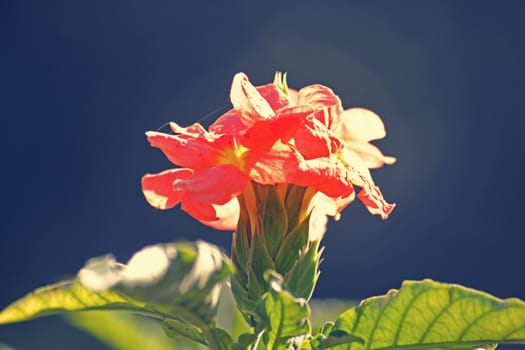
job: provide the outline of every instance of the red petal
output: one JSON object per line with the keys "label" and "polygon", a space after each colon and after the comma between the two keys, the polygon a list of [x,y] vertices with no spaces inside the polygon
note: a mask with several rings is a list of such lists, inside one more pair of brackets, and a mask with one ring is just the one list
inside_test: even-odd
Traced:
{"label": "red petal", "polygon": [[189,214],[196,219],[200,221],[214,221],[218,220],[215,212],[215,208],[209,203],[196,201],[191,195],[187,195],[182,202],[181,209],[185,211]]}
{"label": "red petal", "polygon": [[219,220],[209,221],[201,221],[201,223],[219,230],[227,230],[231,231],[236,229],[238,223],[240,211],[238,199],[234,198],[223,205],[213,205],[215,212],[216,216]]}
{"label": "red petal", "polygon": [[218,146],[202,138],[190,138],[150,131],[146,133],[148,140],[152,146],[160,149],[172,163],[184,167],[196,169],[205,168],[214,165],[221,153],[221,151]]}
{"label": "red petal", "polygon": [[390,204],[386,202],[377,186],[375,186],[368,169],[361,160],[357,154],[349,150],[345,149],[341,157],[344,159],[352,183],[362,188],[362,189],[358,195],[359,198],[367,208],[370,213],[379,215],[385,220],[395,207],[395,204]]}
{"label": "red petal", "polygon": [[230,93],[230,99],[234,108],[240,112],[243,120],[243,123],[249,126],[258,120],[268,119],[274,116],[275,114],[270,105],[250,82],[244,73],[237,73],[234,77]]}
{"label": "red petal", "polygon": [[147,174],[142,177],[142,189],[145,197],[149,204],[158,209],[168,209],[173,207],[179,203],[184,195],[184,191],[177,191],[173,189],[173,183],[178,180],[190,178],[194,172],[190,169],[172,169],[156,174]]}
{"label": "red petal", "polygon": [[250,169],[250,178],[255,181],[264,184],[272,184],[288,182],[288,177],[291,172],[296,172],[298,167],[298,155],[296,151],[290,148],[290,146],[278,143],[271,149],[266,151],[260,152],[256,150],[251,150],[247,156],[245,161],[248,169]]}
{"label": "red petal", "polygon": [[[241,193],[249,179],[248,175],[245,174],[236,167],[232,165],[221,165],[211,168],[195,171],[192,177],[185,180],[176,181],[173,185],[174,190],[186,191],[192,202],[198,202],[214,204],[225,204],[237,195]],[[182,201],[186,201],[186,195]]]}
{"label": "red petal", "polygon": [[297,105],[307,105],[311,106],[316,110],[324,110],[324,111],[316,114],[316,118],[324,124],[329,130],[334,130],[338,127],[340,120],[340,115],[343,111],[341,102],[338,96],[329,88],[319,84],[307,86],[299,90],[297,97]]}
{"label": "red petal", "polygon": [[395,204],[390,204],[386,202],[382,195],[378,186],[366,186],[362,189],[358,195],[358,197],[367,208],[370,213],[380,215],[382,219],[387,219],[389,215],[393,210],[395,208]]}
{"label": "red petal", "polygon": [[260,86],[256,88],[260,95],[267,101],[271,108],[275,111],[288,105],[290,102],[287,96],[278,88],[273,84],[265,84],[267,85]]}
{"label": "red petal", "polygon": [[241,143],[246,147],[252,149],[264,150],[269,148],[279,140],[286,144],[295,134],[298,126],[312,111],[309,107],[294,107],[281,110],[277,116],[269,120],[259,121],[255,123],[243,133],[242,132]]}
{"label": "red petal", "polygon": [[318,158],[309,160],[305,160],[299,163],[297,170],[289,175],[288,182],[304,186],[309,186],[325,194],[330,197],[346,197],[352,194],[354,188],[348,178],[348,171],[339,160],[334,160],[326,158]]}
{"label": "red petal", "polygon": [[342,147],[341,141],[337,138],[330,134],[329,130],[319,121],[312,116],[308,116],[298,127],[295,136],[295,144],[305,159],[311,159],[323,157],[327,157],[336,152]]}
{"label": "red petal", "polygon": [[220,116],[209,128],[210,132],[217,134],[237,134],[248,127],[243,123],[242,118],[239,111],[233,109]]}

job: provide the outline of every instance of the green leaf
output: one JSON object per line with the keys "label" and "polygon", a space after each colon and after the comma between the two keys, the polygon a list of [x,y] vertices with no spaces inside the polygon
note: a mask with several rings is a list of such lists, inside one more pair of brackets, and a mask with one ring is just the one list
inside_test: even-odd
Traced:
{"label": "green leaf", "polygon": [[400,290],[392,290],[387,295],[366,299],[357,307],[349,309],[338,318],[333,331],[340,331],[365,339],[365,344],[354,343],[335,347],[334,349],[368,350],[423,349],[453,349],[494,348],[494,343],[525,343],[525,302],[515,299],[501,300],[482,292],[456,285],[440,283],[429,280],[419,281],[405,281]]}
{"label": "green leaf", "polygon": [[275,267],[277,272],[283,275],[289,271],[297,260],[308,243],[310,215],[298,225],[290,232],[288,233],[279,250],[275,262]]}
{"label": "green leaf", "polygon": [[212,332],[215,337],[220,345],[221,349],[222,350],[231,350],[233,347],[233,340],[229,333],[222,329],[218,328],[214,328],[213,327]]}
{"label": "green leaf", "polygon": [[[98,293],[91,292],[76,281],[66,281],[38,289],[6,307],[0,314],[0,324],[5,324],[23,321],[42,316],[74,311],[81,311],[102,309],[111,310],[123,310],[141,312],[145,310],[145,303],[133,299],[115,291],[106,291]],[[159,317],[163,317],[159,312]],[[153,312],[151,309],[147,312]]]}
{"label": "green leaf", "polygon": [[288,225],[287,232],[292,231],[299,223],[300,207],[303,201],[307,188],[307,187],[289,184],[287,190],[285,198],[285,205],[288,218]]}
{"label": "green leaf", "polygon": [[233,266],[227,257],[217,247],[202,241],[192,242],[183,242],[150,246],[136,253],[126,265],[116,262],[112,256],[105,256],[89,260],[85,267],[81,269],[76,280],[67,281],[39,289],[10,305],[0,313],[0,324],[22,321],[41,316],[76,311],[101,310],[125,310],[163,320],[165,330],[182,335],[197,342],[206,343],[218,350],[220,340],[212,331],[218,305],[218,300],[222,283],[233,271]]}
{"label": "green leaf", "polygon": [[263,322],[265,327],[264,339],[268,349],[276,350],[288,348],[287,342],[292,338],[310,333],[311,329],[309,320],[310,310],[306,300],[302,298],[296,298],[286,291],[282,289],[282,277],[274,272],[269,272],[264,275],[268,281],[270,288],[268,292],[264,294],[260,303],[258,304],[257,309],[259,316]]}
{"label": "green leaf", "polygon": [[299,257],[290,271],[285,276],[285,287],[295,296],[304,298],[308,301],[311,297],[319,276],[319,270],[318,268],[321,261],[321,256],[324,248],[318,249],[319,245],[319,241],[315,241],[308,247],[306,252]]}
{"label": "green leaf", "polygon": [[190,324],[180,321],[176,319],[164,319],[162,323],[162,327],[165,333],[169,337],[182,336],[188,339],[201,344],[206,344],[206,340],[200,331],[194,326]]}
{"label": "green leaf", "polygon": [[158,350],[172,350],[176,348],[174,340],[165,336],[162,330],[159,326],[159,321],[123,312],[95,311],[89,312],[70,313],[67,318],[72,325],[90,334],[115,350],[126,350],[130,349],[143,350],[153,349]]}
{"label": "green leaf", "polygon": [[259,207],[259,215],[262,220],[262,227],[261,231],[265,241],[270,257],[274,260],[285,236],[288,224],[287,214],[283,203],[277,192],[275,186],[270,185],[268,186],[264,186],[265,194],[263,197],[263,202]]}

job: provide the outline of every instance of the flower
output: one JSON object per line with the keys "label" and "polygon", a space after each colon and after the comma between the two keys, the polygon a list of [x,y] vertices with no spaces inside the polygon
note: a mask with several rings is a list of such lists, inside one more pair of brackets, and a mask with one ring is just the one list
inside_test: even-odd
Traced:
{"label": "flower", "polygon": [[362,188],[358,196],[372,214],[378,214],[383,218],[387,217],[395,206],[386,202],[371,177],[368,169],[395,162],[394,158],[385,156],[375,147],[367,142],[385,137],[384,127],[379,117],[370,111],[355,108],[344,111],[340,99],[328,87],[317,84],[307,86],[297,91],[288,88],[285,79],[278,74],[274,83],[256,87],[252,85],[244,72],[234,75],[230,96],[233,108],[218,118],[207,130],[197,123],[185,128],[170,122],[173,135],[159,132],[148,132],[147,137],[152,146],[161,149],[169,160],[179,167],[156,174],[146,174],[142,180],[143,193],[150,204],[158,209],[169,209],[180,203],[182,209],[205,224],[221,229],[234,229],[239,213],[237,198],[243,192],[250,181],[264,185],[286,183],[307,187],[324,196],[324,200],[317,203],[315,199],[309,207],[337,217],[343,208],[355,198],[354,185]]}

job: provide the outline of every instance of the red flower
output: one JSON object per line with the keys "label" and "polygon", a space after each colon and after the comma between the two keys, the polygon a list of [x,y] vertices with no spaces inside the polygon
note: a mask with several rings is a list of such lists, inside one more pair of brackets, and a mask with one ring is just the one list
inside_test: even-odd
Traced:
{"label": "red flower", "polygon": [[153,132],[146,133],[151,145],[160,148],[172,163],[181,167],[152,175],[145,175],[142,181],[144,194],[150,204],[161,209],[167,209],[181,203],[182,208],[200,221],[217,228],[232,229],[238,215],[235,197],[241,193],[249,181],[265,184],[289,183],[309,187],[325,195],[337,209],[326,210],[327,214],[336,215],[355,198],[354,185],[362,188],[359,197],[371,213],[386,218],[394,206],[386,202],[372,180],[368,168],[394,163],[394,158],[385,156],[367,141],[385,137],[384,127],[380,119],[372,112],[360,109],[343,110],[340,100],[331,89],[321,85],[311,85],[296,91],[288,90],[285,82],[279,81],[255,88],[242,72],[234,77],[230,94],[233,109],[221,116],[207,131],[199,124],[184,128],[174,123],[169,124],[175,135]]}

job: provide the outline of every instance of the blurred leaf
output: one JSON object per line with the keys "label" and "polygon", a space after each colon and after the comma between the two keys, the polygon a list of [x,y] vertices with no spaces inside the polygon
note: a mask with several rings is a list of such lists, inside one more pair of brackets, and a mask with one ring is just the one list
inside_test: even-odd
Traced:
{"label": "blurred leaf", "polygon": [[233,340],[229,333],[228,333],[224,330],[219,328],[215,328],[211,330],[220,345],[222,350],[231,350],[233,347]]}
{"label": "blurred leaf", "polygon": [[250,327],[239,310],[235,304],[234,298],[232,292],[230,288],[223,288],[221,292],[219,309],[218,310],[217,322],[217,326],[228,331],[235,340],[242,334],[250,331]]}
{"label": "blurred leaf", "polygon": [[515,299],[501,300],[482,292],[456,285],[446,284],[426,280],[421,282],[415,281],[405,281],[400,290],[392,290],[387,295],[366,299],[357,307],[348,310],[339,317],[332,332],[338,331],[365,339],[365,344],[353,343],[334,347],[334,349],[371,350],[420,349],[453,349],[494,348],[496,343],[525,343],[525,302]]}
{"label": "blurred leaf", "polygon": [[233,267],[229,259],[217,247],[202,241],[153,245],[147,247],[136,253],[126,265],[116,262],[112,256],[107,256],[91,259],[79,273],[77,279],[38,289],[10,305],[0,313],[0,324],[22,321],[41,316],[76,311],[101,310],[125,310],[163,320],[167,333],[183,335],[192,340],[203,343],[208,342],[215,344],[224,340],[213,333],[221,284],[233,271]]}
{"label": "blurred leaf", "polygon": [[326,320],[333,320],[337,318],[340,314],[351,307],[356,306],[357,302],[351,300],[331,299],[310,299],[309,304],[311,311],[311,315],[310,319],[313,328],[315,328],[323,326],[323,329],[326,325]]}
{"label": "blurred leaf", "polygon": [[67,319],[74,326],[90,334],[104,343],[113,349],[120,350],[126,350],[130,349],[143,350],[153,349],[158,350],[172,350],[176,349],[173,339],[166,337],[159,325],[159,321],[137,316],[122,312],[94,311],[90,312],[74,313],[68,315]]}
{"label": "blurred leaf", "polygon": [[268,349],[288,349],[287,341],[294,337],[309,334],[311,330],[309,319],[310,311],[309,307],[305,299],[301,298],[296,298],[288,292],[282,289],[282,276],[274,272],[267,272],[265,276],[270,286],[270,290],[264,294],[257,308],[259,316],[263,322],[265,328],[264,339]]}

